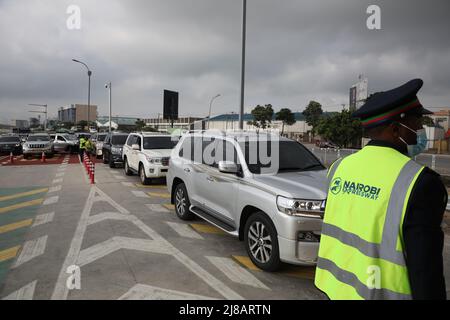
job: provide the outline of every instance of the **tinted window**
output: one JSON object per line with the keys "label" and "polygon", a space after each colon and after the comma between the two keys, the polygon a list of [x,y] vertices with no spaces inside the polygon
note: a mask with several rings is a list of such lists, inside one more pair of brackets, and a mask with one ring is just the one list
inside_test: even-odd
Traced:
{"label": "tinted window", "polygon": [[30,136],[28,139],[28,141],[33,142],[47,142],[51,139],[50,138],[49,136]]}
{"label": "tinted window", "polygon": [[[255,174],[259,174],[263,168],[270,171],[278,169],[278,172],[301,171],[322,170],[326,168],[317,160],[317,158],[302,145],[294,141],[279,141],[279,167],[267,160],[272,158],[272,143],[268,142],[262,142],[258,143],[254,142],[249,143],[248,141],[241,143],[241,147],[245,155],[245,160],[250,171]],[[267,157],[267,159],[260,158],[262,156]],[[260,149],[264,147],[264,151]]]}
{"label": "tinted window", "polygon": [[59,141],[64,141],[65,142],[66,141],[64,137],[60,136],[58,136],[57,139]]}
{"label": "tinted window", "polygon": [[20,138],[18,137],[0,137],[0,142],[7,142],[18,143],[20,142]]}
{"label": "tinted window", "polygon": [[125,144],[128,137],[128,135],[114,135],[112,138],[112,144],[115,145],[123,145]]}
{"label": "tinted window", "polygon": [[98,135],[97,137],[97,141],[101,142],[105,140],[106,136],[107,135],[101,134],[103,135]]}
{"label": "tinted window", "polygon": [[126,144],[131,147],[134,143],[135,139],[136,141],[136,136],[132,135],[129,135],[128,140],[127,138],[127,142]]}
{"label": "tinted window", "polygon": [[[172,137],[144,137],[144,141],[143,148],[147,150],[156,149],[172,149],[176,146],[177,142],[178,141],[172,141]],[[140,144],[140,137],[137,143],[138,144]]]}

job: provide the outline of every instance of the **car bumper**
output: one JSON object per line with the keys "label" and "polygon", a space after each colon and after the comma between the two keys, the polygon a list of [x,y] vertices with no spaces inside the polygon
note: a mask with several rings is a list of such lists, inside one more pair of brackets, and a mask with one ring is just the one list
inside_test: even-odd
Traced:
{"label": "car bumper", "polygon": [[146,176],[149,178],[155,178],[166,177],[169,167],[163,166],[153,166],[146,169]]}
{"label": "car bumper", "polygon": [[52,154],[54,151],[51,149],[33,149],[31,150],[23,150],[23,154],[26,155],[41,155],[43,151],[46,154]]}
{"label": "car bumper", "polygon": [[103,155],[103,151],[101,149],[97,149],[96,151],[96,155],[98,156],[102,156]]}
{"label": "car bumper", "polygon": [[113,162],[116,164],[118,163],[123,164],[124,162],[121,155],[117,154],[117,155],[115,154],[113,154],[111,155],[112,161]]}
{"label": "car bumper", "polygon": [[312,266],[316,265],[317,261],[318,254],[319,248],[319,242],[305,242],[287,239],[282,237],[278,236],[279,249],[280,255],[280,260],[286,263],[297,265],[308,266]]}
{"label": "car bumper", "polygon": [[16,148],[15,147],[13,148],[0,148],[0,154],[10,154],[12,152],[15,154],[22,153],[22,149],[20,147]]}

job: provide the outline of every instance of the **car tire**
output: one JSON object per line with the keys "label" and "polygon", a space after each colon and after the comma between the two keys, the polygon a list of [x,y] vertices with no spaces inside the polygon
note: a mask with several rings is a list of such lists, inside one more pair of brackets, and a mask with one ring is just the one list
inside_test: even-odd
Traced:
{"label": "car tire", "polygon": [[188,221],[192,220],[196,217],[195,216],[189,209],[190,207],[190,203],[188,194],[184,183],[179,183],[175,188],[174,193],[174,197],[175,211],[177,215],[181,220]]}
{"label": "car tire", "polygon": [[133,174],[134,173],[130,170],[127,158],[125,158],[124,165],[124,170],[126,175],[128,176],[132,176]]}
{"label": "car tire", "polygon": [[103,156],[103,163],[106,164],[108,163],[108,161],[104,153]]}
{"label": "car tire", "polygon": [[115,164],[111,155],[109,157],[109,162],[108,160],[109,164],[110,169],[111,168],[115,168]]}
{"label": "car tire", "polygon": [[142,164],[140,164],[139,169],[139,174],[140,180],[143,185],[147,185],[151,184],[151,179],[147,178],[146,175],[144,167]]}
{"label": "car tire", "polygon": [[279,255],[279,249],[277,233],[275,227],[270,219],[262,212],[258,212],[250,216],[245,225],[244,234],[244,240],[246,249],[249,256],[253,263],[259,268],[265,271],[272,272],[277,270],[281,265],[281,261]]}

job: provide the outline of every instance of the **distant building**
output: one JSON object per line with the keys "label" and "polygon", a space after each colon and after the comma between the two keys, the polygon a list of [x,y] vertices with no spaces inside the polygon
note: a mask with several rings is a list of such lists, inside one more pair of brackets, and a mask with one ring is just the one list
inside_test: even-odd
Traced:
{"label": "distant building", "polygon": [[433,119],[435,126],[437,126],[443,128],[446,132],[449,130],[450,126],[450,108],[443,108],[443,109],[429,116]]}
{"label": "distant building", "polygon": [[[71,106],[64,108],[60,108],[58,111],[58,120],[62,122],[74,123],[78,123],[81,121],[88,121],[88,106],[80,104],[72,104]],[[98,115],[98,106],[94,105],[89,105],[89,121],[94,123],[97,119]]]}
{"label": "distant building", "polygon": [[[148,119],[142,119],[146,124],[146,126],[155,127],[158,131],[163,132],[167,132],[170,128],[171,130],[171,124],[170,120],[166,120],[161,118],[152,118]],[[176,129],[180,129],[189,130],[193,124],[197,121],[201,120],[203,118],[195,117],[179,117],[179,119],[178,120],[174,120],[173,127]]]}
{"label": "distant building", "polygon": [[19,129],[25,129],[30,127],[29,121],[25,120],[12,120],[12,126]]}
{"label": "distant building", "polygon": [[[135,130],[136,126],[136,122],[140,119],[139,118],[129,117],[112,117],[111,120],[111,126],[113,130],[131,131]],[[96,121],[99,131],[105,131],[109,129],[109,116],[99,116]]]}

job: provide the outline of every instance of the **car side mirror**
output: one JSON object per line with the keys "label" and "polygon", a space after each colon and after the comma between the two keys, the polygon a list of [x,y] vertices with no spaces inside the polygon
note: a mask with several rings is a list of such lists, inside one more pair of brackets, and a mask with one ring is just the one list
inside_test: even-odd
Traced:
{"label": "car side mirror", "polygon": [[140,146],[137,144],[133,144],[132,146],[132,150],[139,151],[140,151]]}
{"label": "car side mirror", "polygon": [[224,173],[233,174],[238,174],[239,172],[239,168],[237,164],[233,162],[229,161],[219,161],[218,167],[220,172]]}

